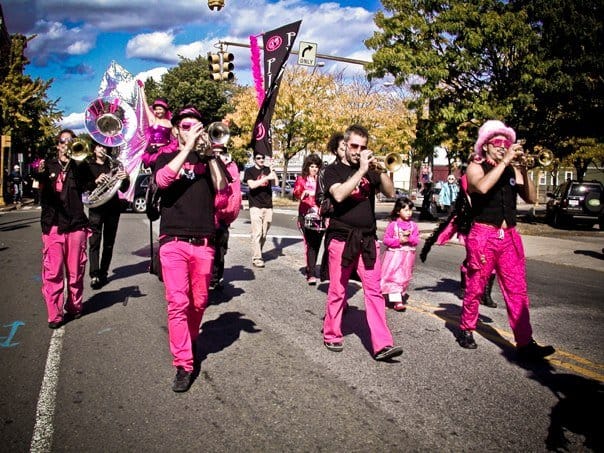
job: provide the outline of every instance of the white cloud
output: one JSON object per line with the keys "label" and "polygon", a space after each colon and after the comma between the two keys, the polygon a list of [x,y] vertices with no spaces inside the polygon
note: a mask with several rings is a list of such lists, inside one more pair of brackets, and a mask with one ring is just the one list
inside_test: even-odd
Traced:
{"label": "white cloud", "polygon": [[151,77],[155,82],[161,82],[161,78],[169,69],[165,67],[158,67],[150,70],[138,73],[134,78],[137,80],[145,81]]}
{"label": "white cloud", "polygon": [[78,134],[86,131],[84,126],[85,118],[84,113],[71,113],[63,118],[59,124],[61,128],[71,129]]}
{"label": "white cloud", "polygon": [[97,33],[88,26],[71,28],[71,29],[60,23],[41,20],[37,22],[33,32],[38,36],[28,43],[27,54],[34,63],[40,65],[45,65],[51,55],[83,55],[87,53],[95,46]]}

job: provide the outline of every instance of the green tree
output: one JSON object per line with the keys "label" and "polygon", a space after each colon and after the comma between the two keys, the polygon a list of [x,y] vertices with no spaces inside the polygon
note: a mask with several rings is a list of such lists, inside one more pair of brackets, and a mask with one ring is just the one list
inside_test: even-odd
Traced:
{"label": "green tree", "polygon": [[553,151],[564,163],[574,165],[579,178],[583,177],[588,165],[593,163],[601,169],[604,164],[604,129],[601,124],[604,113],[604,26],[602,19],[604,12],[604,2],[600,0],[541,0],[517,1],[510,2],[513,8],[526,10],[530,24],[540,37],[539,56],[542,61],[547,62],[546,71],[541,83],[535,87],[535,109],[528,111],[524,120],[534,126],[535,140]]}
{"label": "green tree", "polygon": [[534,56],[534,42],[537,36],[527,23],[527,15],[522,11],[511,11],[506,2],[494,0],[479,0],[470,2],[459,0],[436,2],[429,0],[383,0],[385,12],[377,12],[375,22],[379,29],[365,44],[374,51],[373,62],[366,67],[370,78],[392,75],[399,86],[407,85],[415,95],[408,106],[417,113],[417,127],[415,145],[420,158],[432,155],[435,146],[448,141],[449,159],[467,155],[478,125],[487,118],[501,118],[516,127],[521,126],[514,121],[516,112],[531,108],[533,102],[531,89],[544,71]]}
{"label": "green tree", "polygon": [[50,146],[57,131],[55,124],[61,117],[61,112],[57,110],[57,101],[48,100],[46,92],[53,82],[39,79],[33,80],[23,73],[26,66],[29,62],[24,55],[27,42],[36,37],[27,38],[21,34],[11,35],[11,46],[6,77],[0,83],[0,124],[2,133],[12,135],[12,148],[25,153],[39,149],[45,149]]}
{"label": "green tree", "polygon": [[204,125],[215,121],[219,121],[232,111],[230,100],[235,92],[239,89],[233,82],[217,82],[210,80],[210,73],[208,67],[207,59],[200,56],[193,60],[182,57],[178,65],[170,69],[162,76],[161,83],[156,87],[152,82],[150,88],[145,84],[145,93],[150,101],[158,97],[165,97],[172,108],[175,112],[186,105],[193,105],[197,107],[204,119]]}

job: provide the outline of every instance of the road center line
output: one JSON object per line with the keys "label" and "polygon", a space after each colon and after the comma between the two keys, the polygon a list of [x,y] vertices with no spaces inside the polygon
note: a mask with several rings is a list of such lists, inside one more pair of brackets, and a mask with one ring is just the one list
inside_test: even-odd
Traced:
{"label": "road center line", "polygon": [[35,453],[50,452],[52,449],[52,445],[54,429],[53,423],[56,401],[56,395],[64,332],[64,327],[53,331],[49,347],[45,369],[37,405],[36,414],[36,420],[33,432],[30,448],[30,452]]}

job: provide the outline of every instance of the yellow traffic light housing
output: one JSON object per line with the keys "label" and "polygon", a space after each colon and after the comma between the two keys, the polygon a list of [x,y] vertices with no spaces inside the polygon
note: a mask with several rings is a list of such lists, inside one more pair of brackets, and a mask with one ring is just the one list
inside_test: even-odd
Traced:
{"label": "yellow traffic light housing", "polygon": [[223,52],[216,53],[208,52],[208,58],[210,74],[211,79],[215,81],[227,80],[229,81],[234,79],[234,75],[232,71],[234,70],[234,64],[231,62],[235,59],[233,53]]}

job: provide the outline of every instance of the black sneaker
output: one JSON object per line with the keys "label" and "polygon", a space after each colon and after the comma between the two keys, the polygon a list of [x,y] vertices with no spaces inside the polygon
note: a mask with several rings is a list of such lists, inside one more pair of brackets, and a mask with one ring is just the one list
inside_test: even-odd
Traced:
{"label": "black sneaker", "polygon": [[517,354],[520,359],[525,360],[539,360],[544,358],[555,353],[555,349],[552,345],[542,346],[538,345],[532,338],[527,345],[517,347]]}
{"label": "black sneaker", "polygon": [[477,345],[473,337],[473,335],[471,331],[466,331],[462,330],[458,336],[457,340],[459,343],[461,347],[468,349],[476,349]]}
{"label": "black sneaker", "polygon": [[99,277],[93,277],[91,280],[90,285],[92,289],[100,289],[102,286],[101,281]]}
{"label": "black sneaker", "polygon": [[63,323],[61,322],[63,321],[59,321],[57,322],[49,322],[48,325],[49,328],[55,330],[53,329],[57,329],[61,327]]}
{"label": "black sneaker", "polygon": [[181,367],[177,367],[177,372],[173,382],[172,389],[175,392],[186,392],[189,388],[191,381],[191,372],[188,372]]}
{"label": "black sneaker", "polygon": [[343,351],[343,343],[341,342],[324,342],[324,346],[329,350],[333,352],[339,352]]}
{"label": "black sneaker", "polygon": [[374,355],[374,359],[377,361],[384,361],[399,356],[403,353],[403,349],[401,347],[391,346],[387,346]]}

